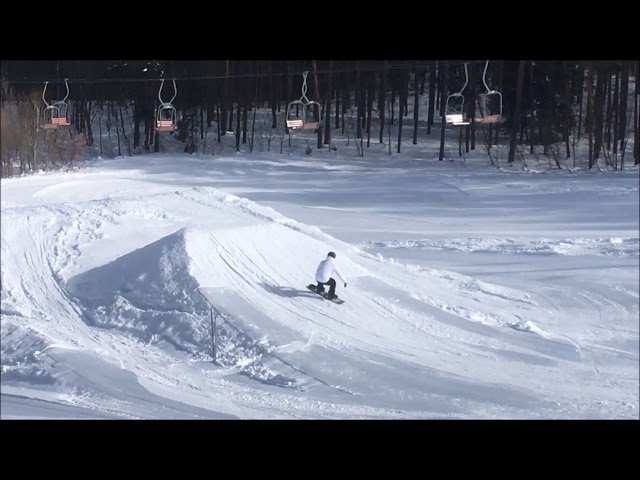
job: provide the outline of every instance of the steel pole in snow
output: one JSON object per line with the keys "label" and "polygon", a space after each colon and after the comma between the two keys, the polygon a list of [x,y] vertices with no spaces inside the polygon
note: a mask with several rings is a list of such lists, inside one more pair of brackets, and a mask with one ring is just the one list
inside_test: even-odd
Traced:
{"label": "steel pole in snow", "polygon": [[[212,343],[212,349],[213,363],[217,365],[216,350],[216,323],[218,322],[214,321],[213,308],[210,308],[211,321]],[[217,320],[217,314],[216,316],[216,320]]]}

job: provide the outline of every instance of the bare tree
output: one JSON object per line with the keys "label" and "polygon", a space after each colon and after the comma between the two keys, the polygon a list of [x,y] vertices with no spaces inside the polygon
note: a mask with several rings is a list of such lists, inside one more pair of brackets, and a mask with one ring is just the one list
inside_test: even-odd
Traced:
{"label": "bare tree", "polygon": [[589,155],[588,166],[590,170],[593,167],[595,158],[594,154],[593,141],[593,90],[594,78],[593,63],[588,64],[587,85],[587,109],[585,121],[585,129],[588,137],[589,149]]}
{"label": "bare tree", "polygon": [[375,87],[375,79],[373,73],[368,73],[367,76],[367,121],[366,125],[367,137],[367,147],[370,147],[371,129],[372,116],[373,104],[373,99]]}
{"label": "bare tree", "polygon": [[566,158],[570,158],[571,154],[569,138],[571,129],[571,103],[569,79],[567,67],[567,62],[563,60],[563,84],[564,86],[562,106],[564,123],[563,133],[566,149]]}
{"label": "bare tree", "polygon": [[508,163],[511,164],[515,161],[516,141],[516,134],[517,134],[520,121],[520,113],[522,101],[522,97],[524,78],[524,73],[525,61],[520,59],[518,67],[517,81],[516,94],[516,98],[512,121],[510,136],[510,140],[508,158]]}
{"label": "bare tree", "polygon": [[428,111],[427,130],[427,134],[431,134],[431,128],[434,123],[435,99],[436,75],[436,67],[432,64],[429,68],[429,90]]}
{"label": "bare tree", "polygon": [[[624,138],[627,133],[627,124],[629,120],[627,116],[629,87],[629,75],[630,65],[623,61],[622,67],[621,78],[620,101],[620,109],[619,107],[620,114],[618,130],[620,137],[615,139],[620,141],[620,148],[622,149]],[[637,85],[637,78],[636,83]]]}
{"label": "bare tree", "polygon": [[639,123],[640,121],[639,117],[638,100],[640,96],[639,80],[640,72],[640,62],[637,62],[635,66],[635,80],[634,103],[634,118],[633,122],[634,134],[634,164],[636,165],[640,164],[640,127]]}
{"label": "bare tree", "polygon": [[387,93],[386,94],[387,86],[386,84],[387,80],[387,70],[388,62],[386,59],[383,63],[383,69],[380,75],[380,84],[378,105],[378,109],[380,121],[379,143],[384,143],[383,137],[384,133],[385,119],[385,104]]}
{"label": "bare tree", "polygon": [[324,144],[331,145],[331,104],[333,88],[333,72],[332,74],[333,66],[333,61],[330,61],[329,64],[328,80],[327,91],[325,97],[325,110],[324,114],[325,118]]}
{"label": "bare tree", "polygon": [[418,129],[419,117],[419,93],[418,72],[417,67],[414,71],[414,96],[413,119],[414,123],[413,134],[413,139],[412,144],[415,145],[417,144]]}
{"label": "bare tree", "polygon": [[[605,137],[606,146],[610,151],[611,145],[611,136],[612,114],[612,103],[611,99],[612,81],[612,75],[607,75],[605,90],[606,90],[605,96],[606,100],[606,107],[605,126],[606,124]],[[615,88],[614,97],[613,103],[616,104],[618,100],[618,80],[619,76],[616,72]]]}
{"label": "bare tree", "polygon": [[[312,62],[312,73],[314,88],[314,92],[315,96],[318,100],[316,101],[321,102],[321,98],[318,78],[316,61],[314,59]],[[317,149],[323,149],[322,126],[322,112],[318,110],[317,115],[317,119],[319,128],[317,130]]]}
{"label": "bare tree", "polygon": [[335,129],[340,129],[340,117],[341,107],[340,103],[342,92],[342,78],[343,74],[336,75],[335,97],[336,95],[335,116]]}
{"label": "bare tree", "polygon": [[445,134],[446,120],[446,100],[444,97],[448,88],[448,62],[445,60],[443,63],[441,71],[440,82],[441,87],[440,90],[440,105],[441,127],[440,149],[439,152],[439,161],[443,161],[444,157]]}
{"label": "bare tree", "polygon": [[594,161],[599,158],[603,143],[604,111],[606,77],[608,76],[607,72],[602,68],[598,68],[597,70],[593,69],[596,76],[596,86],[592,104],[593,108],[594,149]]}
{"label": "bare tree", "polygon": [[397,152],[400,153],[401,151],[401,147],[403,124],[403,119],[405,115],[404,109],[406,104],[405,99],[407,95],[407,80],[404,69],[399,74],[397,78],[399,83],[398,88],[399,99],[398,100],[399,111],[398,116],[398,135]]}
{"label": "bare tree", "polygon": [[[613,136],[614,142],[613,151],[614,155],[617,154],[618,148],[618,131],[620,126],[619,123],[619,104],[621,100],[620,93],[620,83],[621,69],[619,65],[616,65],[615,72],[615,88],[613,102],[613,125],[607,125],[609,132],[613,127]],[[607,148],[610,148],[610,141],[607,145]],[[611,122],[611,117],[608,121]],[[626,97],[624,101],[626,102]],[[611,134],[610,137],[611,140]]]}

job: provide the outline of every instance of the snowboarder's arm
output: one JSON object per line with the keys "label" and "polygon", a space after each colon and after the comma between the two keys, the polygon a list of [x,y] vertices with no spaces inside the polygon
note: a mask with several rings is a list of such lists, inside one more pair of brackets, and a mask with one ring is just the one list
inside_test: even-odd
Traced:
{"label": "snowboarder's arm", "polygon": [[334,271],[344,284],[346,285],[347,281],[343,274],[342,273],[336,265],[334,265]]}

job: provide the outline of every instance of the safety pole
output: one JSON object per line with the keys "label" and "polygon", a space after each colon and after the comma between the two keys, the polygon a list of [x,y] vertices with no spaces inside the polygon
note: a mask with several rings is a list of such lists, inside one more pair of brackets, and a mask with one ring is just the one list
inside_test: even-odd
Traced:
{"label": "safety pole", "polygon": [[213,363],[217,365],[216,350],[216,336],[217,318],[217,314],[215,320],[214,319],[213,308],[210,309],[211,321],[212,343],[212,351]]}

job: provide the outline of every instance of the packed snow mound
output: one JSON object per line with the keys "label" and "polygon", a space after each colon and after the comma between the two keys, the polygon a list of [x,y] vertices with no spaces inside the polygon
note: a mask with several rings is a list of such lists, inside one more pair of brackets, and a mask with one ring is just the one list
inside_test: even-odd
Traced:
{"label": "packed snow mound", "polygon": [[[316,264],[324,258],[331,247],[298,231],[270,222],[260,222],[253,225],[227,228],[213,231],[204,227],[183,228],[159,240],[120,257],[109,263],[73,277],[68,282],[68,290],[78,304],[82,305],[87,321],[92,325],[134,332],[147,342],[159,337],[179,348],[200,350],[202,345],[210,341],[207,321],[210,305],[198,289],[202,287],[218,287],[239,292],[261,290],[264,295],[272,295],[274,289],[283,287],[302,288],[313,282]],[[363,270],[345,255],[341,259],[341,269],[347,278],[352,278]]]}
{"label": "packed snow mound", "polygon": [[[183,228],[163,238],[120,257],[109,263],[73,277],[67,283],[70,296],[82,308],[84,321],[91,326],[125,332],[141,342],[202,356],[211,354],[211,309],[222,316],[216,333],[219,350],[216,360],[221,365],[234,368],[256,380],[282,386],[296,386],[295,372],[274,359],[263,337],[238,322],[251,296],[260,308],[252,314],[252,320],[262,325],[263,330],[271,330],[266,324],[275,324],[275,329],[290,329],[292,322],[305,332],[310,320],[304,322],[281,306],[288,300],[274,294],[284,287],[301,288],[312,282],[317,262],[325,257],[330,247],[320,240],[308,237],[299,231],[274,222],[259,220],[257,224],[230,226],[217,230],[203,226]],[[240,299],[222,314],[219,304],[210,303],[201,291],[201,287],[217,288],[236,293]],[[349,279],[362,270],[345,256],[342,261],[343,272]],[[308,308],[299,302],[295,305],[302,312]]]}
{"label": "packed snow mound", "polygon": [[[210,232],[200,229],[189,229],[184,232],[190,259],[191,272],[201,286],[231,288],[239,291],[262,286],[261,288],[278,287],[303,288],[310,283],[315,283],[314,275],[318,263],[326,257],[328,252],[337,248],[319,239],[307,235],[296,229],[284,228],[281,224],[268,222]],[[348,279],[368,273],[365,269],[350,259],[349,255],[338,250],[338,262],[341,273]]]}
{"label": "packed snow mound", "polygon": [[115,297],[122,296],[142,307],[152,306],[166,311],[193,305],[188,303],[191,293],[197,289],[197,284],[189,273],[189,257],[186,250],[184,228],[175,232],[148,245],[122,256],[107,264],[93,269],[72,278],[68,281],[69,290],[86,302],[117,298]]}

